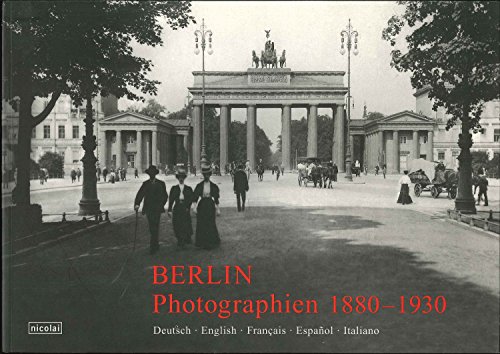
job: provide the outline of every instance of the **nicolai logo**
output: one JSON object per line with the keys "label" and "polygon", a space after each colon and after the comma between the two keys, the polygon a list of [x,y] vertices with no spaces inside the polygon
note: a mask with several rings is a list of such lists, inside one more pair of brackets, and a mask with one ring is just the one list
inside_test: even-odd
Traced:
{"label": "nicolai logo", "polygon": [[62,334],[62,322],[28,322],[28,334]]}

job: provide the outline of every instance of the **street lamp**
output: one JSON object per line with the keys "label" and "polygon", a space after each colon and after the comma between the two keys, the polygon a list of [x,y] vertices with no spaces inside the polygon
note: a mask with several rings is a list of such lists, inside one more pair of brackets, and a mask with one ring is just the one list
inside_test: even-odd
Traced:
{"label": "street lamp", "polygon": [[208,37],[208,48],[207,52],[209,55],[213,54],[212,45],[212,30],[207,30],[204,23],[204,19],[202,19],[202,23],[200,29],[194,32],[195,36],[195,53],[197,56],[200,52],[200,47],[201,45],[202,61],[202,120],[201,124],[202,128],[202,137],[201,158],[200,162],[209,163],[206,156],[205,135],[205,131],[204,127],[205,119],[205,52],[207,41],[207,35]]}
{"label": "street lamp", "polygon": [[346,52],[344,42],[347,41],[346,46],[347,46],[348,60],[348,76],[347,117],[347,138],[346,157],[345,161],[346,167],[346,173],[345,178],[352,182],[351,159],[350,132],[350,109],[351,111],[350,102],[350,55],[352,44],[353,39],[354,41],[354,45],[353,54],[356,55],[358,54],[358,50],[357,46],[358,42],[358,32],[353,30],[350,19],[346,30],[342,30],[340,34],[341,34],[341,48],[340,52],[343,56]]}

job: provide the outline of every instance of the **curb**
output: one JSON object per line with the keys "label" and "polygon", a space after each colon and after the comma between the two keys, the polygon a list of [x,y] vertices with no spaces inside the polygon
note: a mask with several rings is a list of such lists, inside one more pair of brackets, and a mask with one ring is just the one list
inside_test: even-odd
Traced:
{"label": "curb", "polygon": [[463,229],[476,232],[497,240],[500,240],[500,236],[499,235],[495,233],[490,231],[486,231],[483,229],[475,226],[471,226],[465,223],[461,222],[451,219],[446,216],[442,219],[449,223],[457,226]]}
{"label": "curb", "polygon": [[17,256],[31,254],[36,252],[41,249],[51,246],[55,244],[66,240],[70,238],[73,239],[79,237],[88,232],[92,232],[111,224],[110,220],[101,222],[101,223],[84,228],[73,232],[69,234],[63,235],[55,239],[49,241],[41,242],[35,246],[30,247],[20,250],[13,254],[3,255],[2,258],[7,259],[13,258]]}

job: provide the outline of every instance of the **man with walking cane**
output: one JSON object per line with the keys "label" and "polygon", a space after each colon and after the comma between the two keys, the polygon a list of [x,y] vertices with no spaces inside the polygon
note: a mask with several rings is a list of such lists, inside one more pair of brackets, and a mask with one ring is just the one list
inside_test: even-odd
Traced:
{"label": "man with walking cane", "polygon": [[146,215],[148,220],[151,237],[150,238],[150,254],[155,254],[159,249],[159,226],[161,214],[165,212],[164,207],[168,199],[165,183],[155,178],[159,171],[153,164],[144,172],[149,175],[150,179],[144,182],[141,187],[136,196],[134,204],[134,209],[137,211],[143,199],[144,199],[142,214]]}

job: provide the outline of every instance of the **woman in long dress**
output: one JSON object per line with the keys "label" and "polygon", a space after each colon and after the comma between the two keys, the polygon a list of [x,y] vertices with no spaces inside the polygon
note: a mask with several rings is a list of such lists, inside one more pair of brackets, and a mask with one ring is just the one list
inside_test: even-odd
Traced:
{"label": "woman in long dress", "polygon": [[399,182],[400,186],[400,191],[397,203],[403,204],[403,205],[412,203],[412,200],[409,194],[409,186],[411,183],[411,181],[408,175],[408,171],[406,170],[405,169],[404,174],[400,179]]}
{"label": "woman in long dress", "polygon": [[173,218],[172,220],[174,232],[179,247],[183,247],[187,244],[193,243],[191,239],[193,232],[190,210],[194,193],[191,187],[184,184],[184,181],[187,176],[186,170],[183,168],[179,168],[176,174],[179,184],[171,187],[170,194],[168,212],[168,216]]}
{"label": "woman in long dress", "polygon": [[216,224],[216,215],[220,215],[219,202],[219,189],[217,185],[210,181],[210,177],[212,173],[210,165],[202,165],[202,172],[204,180],[198,184],[195,188],[193,201],[196,202],[200,199],[197,205],[197,222],[195,240],[195,246],[207,249],[211,249],[217,247],[220,243],[220,239]]}

